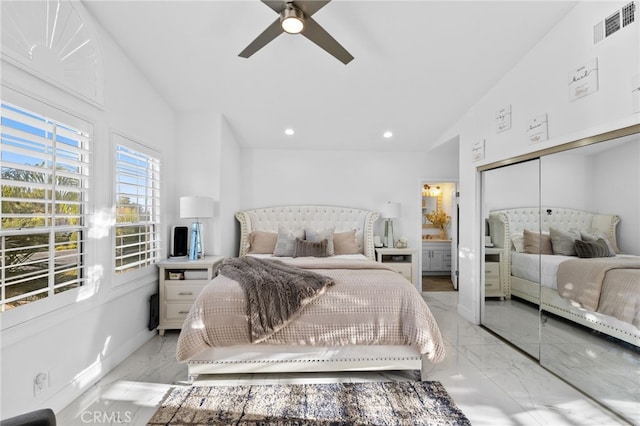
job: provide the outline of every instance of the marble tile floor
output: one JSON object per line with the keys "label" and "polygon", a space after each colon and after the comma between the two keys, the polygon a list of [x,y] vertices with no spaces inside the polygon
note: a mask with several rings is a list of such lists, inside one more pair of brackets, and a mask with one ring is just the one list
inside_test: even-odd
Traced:
{"label": "marble tile floor", "polygon": [[[458,292],[431,292],[423,294],[439,324],[448,354],[443,362],[428,367],[428,379],[440,381],[473,425],[582,425],[622,425],[627,424],[578,391],[542,368],[529,358],[481,328],[462,319],[456,312]],[[187,367],[174,361],[178,332],[168,332],[162,337],[157,335],[63,410],[57,414],[58,424],[64,426],[95,424],[144,425],[172,386],[185,385]],[[220,385],[289,383],[415,380],[415,372],[352,372],[346,373],[280,374],[260,374],[209,376],[199,378],[195,385]]]}

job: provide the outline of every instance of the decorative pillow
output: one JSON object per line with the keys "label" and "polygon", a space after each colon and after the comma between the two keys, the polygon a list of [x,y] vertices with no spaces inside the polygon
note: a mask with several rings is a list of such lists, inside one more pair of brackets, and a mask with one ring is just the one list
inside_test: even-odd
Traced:
{"label": "decorative pillow", "polygon": [[249,235],[249,248],[248,253],[261,254],[272,254],[275,250],[278,234],[276,233],[261,231],[252,231]]}
{"label": "decorative pillow", "polygon": [[333,256],[335,253],[333,236],[334,234],[335,228],[333,228],[323,231],[317,231],[310,229],[305,230],[305,238],[307,241],[318,242],[327,239],[327,256]]}
{"label": "decorative pillow", "polygon": [[595,241],[591,241],[575,240],[575,249],[578,257],[583,258],[591,258],[610,257],[612,256],[609,249],[608,245],[604,239],[599,239]]}
{"label": "decorative pillow", "polygon": [[524,230],[523,233],[524,247],[526,253],[535,254],[553,254],[550,235],[546,234],[542,234],[535,232]]}
{"label": "decorative pillow", "polygon": [[613,245],[607,234],[605,232],[595,229],[591,229],[586,231],[582,231],[581,234],[582,240],[587,241],[596,241],[600,239],[604,240],[608,247],[610,256],[614,256],[616,253],[620,253],[619,249]]}
{"label": "decorative pillow", "polygon": [[514,233],[516,234],[512,234],[511,239],[513,247],[516,252],[521,253],[525,252],[524,242],[524,238],[522,233]]}
{"label": "decorative pillow", "polygon": [[559,255],[575,256],[576,252],[574,246],[575,241],[580,239],[581,237],[580,231],[570,230],[565,231],[553,228],[550,228],[550,235],[553,253]]}
{"label": "decorative pillow", "polygon": [[299,238],[296,238],[295,243],[295,247],[293,257],[306,257],[310,256],[315,257],[327,257],[327,252],[328,240],[324,239],[318,242],[312,241],[303,240]]}
{"label": "decorative pillow", "polygon": [[357,247],[356,238],[356,233],[355,229],[350,231],[344,232],[334,233],[333,237],[334,245],[334,249],[335,255],[350,254],[358,254],[359,252]]}
{"label": "decorative pillow", "polygon": [[296,238],[304,238],[304,230],[297,231],[289,230],[285,228],[280,227],[278,231],[278,235],[276,245],[273,254],[274,256],[285,257],[292,257],[294,253],[295,249],[295,242]]}

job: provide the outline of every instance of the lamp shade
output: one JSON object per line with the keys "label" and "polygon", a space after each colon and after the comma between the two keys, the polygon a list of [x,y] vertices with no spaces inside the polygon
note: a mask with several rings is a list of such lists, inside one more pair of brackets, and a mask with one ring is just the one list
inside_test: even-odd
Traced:
{"label": "lamp shade", "polygon": [[214,200],[208,197],[192,196],[185,197],[180,197],[180,218],[208,218],[213,217],[214,209]]}
{"label": "lamp shade", "polygon": [[382,206],[380,210],[381,218],[387,219],[391,219],[396,218],[400,216],[400,203],[396,203],[388,202]]}

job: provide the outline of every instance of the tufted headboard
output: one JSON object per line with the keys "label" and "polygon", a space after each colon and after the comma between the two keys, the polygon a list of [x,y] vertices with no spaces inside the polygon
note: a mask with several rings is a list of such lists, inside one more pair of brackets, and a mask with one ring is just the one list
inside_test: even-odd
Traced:
{"label": "tufted headboard", "polygon": [[239,257],[246,255],[249,247],[249,234],[255,230],[277,233],[280,225],[295,231],[307,229],[322,230],[333,228],[338,232],[356,230],[356,240],[359,251],[371,260],[375,260],[375,254],[373,240],[373,225],[379,216],[378,212],[345,207],[306,205],[292,205],[288,206],[269,207],[242,211],[238,211],[235,215],[241,226]]}
{"label": "tufted headboard", "polygon": [[597,214],[579,210],[563,208],[541,207],[543,208],[534,207],[530,208],[518,208],[492,211],[489,215],[489,225],[492,241],[497,248],[511,248],[511,233],[521,233],[526,229],[532,231],[548,231],[551,227],[563,230],[576,229],[583,231],[595,229],[606,233],[615,248],[617,247],[616,236],[616,228],[620,220],[620,216],[608,214]]}
{"label": "tufted headboard", "polygon": [[543,207],[532,207],[528,208],[517,208],[491,211],[488,218],[491,239],[495,247],[503,249],[503,258],[505,262],[505,270],[500,272],[504,274],[504,283],[506,294],[511,294],[511,266],[512,234],[521,233],[526,229],[532,231],[549,231],[551,227],[562,230],[577,229],[583,231],[596,230],[606,233],[614,248],[617,248],[616,235],[616,228],[621,219],[618,215],[604,214],[597,214],[579,210],[563,208]]}

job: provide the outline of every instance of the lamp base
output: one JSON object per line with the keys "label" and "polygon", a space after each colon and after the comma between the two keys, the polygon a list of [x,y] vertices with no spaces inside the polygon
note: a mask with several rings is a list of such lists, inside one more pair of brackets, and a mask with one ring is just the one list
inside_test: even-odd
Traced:
{"label": "lamp base", "polygon": [[394,246],[393,225],[393,223],[391,219],[386,219],[385,223],[384,242],[384,246],[388,248],[393,248]]}
{"label": "lamp base", "polygon": [[201,223],[197,222],[193,222],[191,229],[191,239],[189,253],[189,260],[196,260],[204,258],[203,252],[202,233]]}

